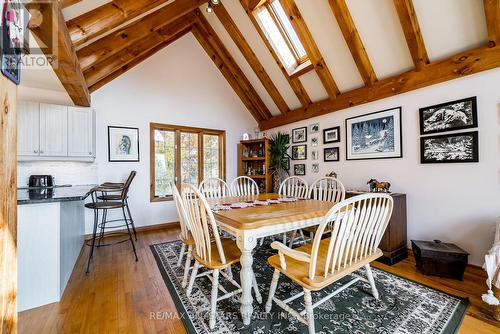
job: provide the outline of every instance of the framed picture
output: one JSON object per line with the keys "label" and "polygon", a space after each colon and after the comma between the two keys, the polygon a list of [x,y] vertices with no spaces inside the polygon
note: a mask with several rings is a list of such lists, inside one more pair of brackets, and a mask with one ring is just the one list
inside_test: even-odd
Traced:
{"label": "framed picture", "polygon": [[319,123],[315,123],[315,124],[310,125],[310,133],[318,133],[319,131],[320,126]]}
{"label": "framed picture", "polygon": [[311,146],[313,147],[317,147],[319,143],[318,137],[313,137],[311,140]]}
{"label": "framed picture", "polygon": [[305,145],[296,145],[292,146],[292,159],[295,160],[306,160],[307,158],[307,146]]}
{"label": "framed picture", "polygon": [[311,154],[312,160],[318,160],[319,155],[319,151],[316,149],[315,149],[311,151]]}
{"label": "framed picture", "polygon": [[466,132],[423,137],[420,138],[421,155],[421,163],[454,163],[477,162],[479,161],[478,146],[478,134],[477,130],[472,132]]}
{"label": "framed picture", "polygon": [[108,156],[109,162],[139,162],[139,128],[108,126]]}
{"label": "framed picture", "polygon": [[319,173],[319,164],[315,163],[317,164],[312,164],[312,172],[315,173]]}
{"label": "framed picture", "polygon": [[294,175],[299,176],[304,176],[306,174],[305,167],[306,169],[305,164],[295,164],[294,167]]}
{"label": "framed picture", "polygon": [[307,140],[307,127],[300,127],[302,128],[297,128],[292,130],[292,143],[299,143],[306,142]]}
{"label": "framed picture", "polygon": [[399,158],[403,157],[402,142],[401,107],[398,107],[351,118],[346,119],[346,160],[376,159],[393,158]]}
{"label": "framed picture", "polygon": [[477,110],[477,97],[471,97],[463,99],[423,108],[419,109],[420,127],[420,135],[470,128],[478,127]]}
{"label": "framed picture", "polygon": [[18,86],[20,84],[21,68],[21,55],[22,51],[29,51],[28,28],[29,14],[21,0],[12,0],[10,1],[0,1],[1,8],[0,10],[2,31],[1,54],[1,72]]}
{"label": "framed picture", "polygon": [[334,127],[326,129],[323,130],[323,143],[326,144],[331,143],[340,142],[340,126],[336,126],[338,127]]}
{"label": "framed picture", "polygon": [[330,162],[339,161],[339,148],[337,147],[333,147],[329,148],[325,148],[324,151],[324,162]]}

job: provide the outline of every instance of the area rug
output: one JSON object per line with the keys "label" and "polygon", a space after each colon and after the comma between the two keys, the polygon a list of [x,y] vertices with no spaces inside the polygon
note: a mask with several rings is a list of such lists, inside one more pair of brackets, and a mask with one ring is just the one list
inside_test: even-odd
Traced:
{"label": "area rug", "polygon": [[[430,288],[379,269],[372,269],[380,296],[380,300],[373,299],[369,284],[359,281],[315,309],[315,325],[317,333],[353,333],[357,334],[380,333],[423,334],[454,333],[458,330],[468,305],[467,301]],[[307,327],[274,304],[270,314],[265,313],[264,307],[274,269],[267,264],[267,258],[276,252],[266,244],[259,248],[254,257],[254,270],[263,299],[263,304],[258,304],[254,299],[254,313],[250,326],[243,325],[239,311],[239,295],[218,302],[216,328],[211,331],[208,327],[211,283],[207,277],[197,278],[191,296],[187,297],[181,285],[183,268],[176,266],[182,243],[175,241],[150,246],[162,275],[177,308],[177,314],[162,314],[160,309],[156,316],[164,320],[170,317],[182,319],[189,333],[307,333]],[[300,287],[281,275],[276,296],[282,300],[301,291]],[[342,281],[320,292],[313,293],[313,303],[337,288]],[[292,307],[300,310],[304,309],[302,297],[292,303]],[[232,266],[235,279],[239,281],[239,264]],[[233,288],[231,284],[226,284],[221,277],[221,284],[229,291]],[[358,270],[357,275],[365,276],[364,270]]]}

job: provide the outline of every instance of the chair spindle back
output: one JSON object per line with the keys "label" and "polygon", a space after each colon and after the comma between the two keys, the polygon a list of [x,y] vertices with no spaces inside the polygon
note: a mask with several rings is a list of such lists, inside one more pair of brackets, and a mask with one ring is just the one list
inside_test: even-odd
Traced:
{"label": "chair spindle back", "polygon": [[246,196],[259,195],[259,189],[257,184],[254,180],[249,177],[245,176],[241,176],[236,178],[231,182],[231,192],[233,196]]}
{"label": "chair spindle back", "polygon": [[345,198],[345,188],[341,181],[335,178],[331,177],[323,177],[318,179],[311,185],[310,189],[309,198],[322,201],[327,201],[335,203],[342,202]]}
{"label": "chair spindle back", "polygon": [[286,196],[301,198],[306,198],[308,194],[308,185],[305,180],[301,178],[296,176],[292,176],[285,179],[280,185],[278,194]]}
{"label": "chair spindle back", "polygon": [[207,198],[219,198],[223,197],[230,196],[230,190],[228,186],[224,180],[217,178],[209,178],[204,180],[200,183],[199,188],[200,192]]}
{"label": "chair spindle back", "polygon": [[186,241],[189,237],[189,233],[191,229],[190,226],[190,222],[187,216],[186,207],[185,209],[184,203],[178,190],[174,183],[170,186],[172,187],[173,196],[178,214],[179,216],[180,225],[181,229],[181,237]]}

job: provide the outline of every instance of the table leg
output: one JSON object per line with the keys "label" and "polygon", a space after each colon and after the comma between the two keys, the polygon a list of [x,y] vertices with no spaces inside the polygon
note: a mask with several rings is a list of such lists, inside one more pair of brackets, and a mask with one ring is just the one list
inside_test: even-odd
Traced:
{"label": "table leg", "polygon": [[241,269],[240,276],[242,291],[240,312],[241,312],[244,325],[249,325],[253,311],[252,285],[253,281],[253,271],[252,267],[253,261],[253,257],[252,252],[256,245],[256,240],[253,236],[243,233],[238,236],[238,246],[242,253],[240,259]]}

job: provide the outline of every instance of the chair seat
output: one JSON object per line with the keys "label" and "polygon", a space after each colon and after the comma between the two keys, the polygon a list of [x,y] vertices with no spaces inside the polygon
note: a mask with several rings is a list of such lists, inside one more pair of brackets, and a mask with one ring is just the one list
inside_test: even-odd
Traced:
{"label": "chair seat", "polygon": [[100,200],[109,201],[121,201],[121,195],[100,195],[102,196],[98,196],[96,197]]}
{"label": "chair seat", "polygon": [[187,239],[183,238],[182,234],[179,234],[179,238],[181,241],[183,243],[188,246],[193,246],[195,243],[194,238],[193,238],[191,233],[189,231],[188,233],[188,237]]}
{"label": "chair seat", "polygon": [[205,261],[194,252],[194,258],[202,265],[209,269],[222,269],[240,261],[241,252],[238,247],[235,240],[224,238],[220,240],[224,254],[226,258],[226,263],[222,263],[218,252],[216,243],[214,242],[211,243],[211,261]]}
{"label": "chair seat", "polygon": [[95,203],[86,203],[85,206],[86,208],[95,209],[115,209],[124,207],[124,204],[121,202],[97,202]]}
{"label": "chair seat", "polygon": [[[304,288],[313,291],[318,291],[329,285],[330,285],[383,255],[382,251],[378,249],[371,255],[353,262],[353,264],[333,274],[329,273],[325,277],[324,272],[326,261],[326,255],[331,238],[321,240],[316,268],[316,275],[312,281],[309,277],[309,271],[310,263],[299,261],[285,255],[287,270],[282,270],[279,255],[275,255],[268,258],[268,263],[283,274]],[[312,244],[308,244],[294,249],[295,250],[311,254]]]}

